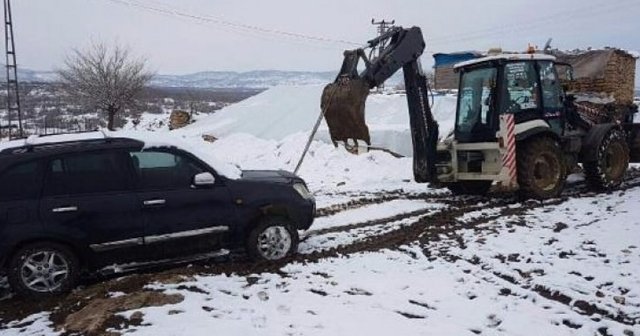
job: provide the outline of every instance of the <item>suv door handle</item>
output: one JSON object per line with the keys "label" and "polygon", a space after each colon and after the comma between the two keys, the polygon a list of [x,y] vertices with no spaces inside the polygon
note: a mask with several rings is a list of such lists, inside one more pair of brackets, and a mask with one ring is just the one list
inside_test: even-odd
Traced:
{"label": "suv door handle", "polygon": [[147,200],[142,203],[146,206],[159,205],[164,205],[166,202],[166,200],[162,199],[154,199],[150,200]]}
{"label": "suv door handle", "polygon": [[78,207],[76,206],[70,206],[66,207],[62,207],[54,208],[52,210],[53,213],[59,213],[74,212],[78,211]]}

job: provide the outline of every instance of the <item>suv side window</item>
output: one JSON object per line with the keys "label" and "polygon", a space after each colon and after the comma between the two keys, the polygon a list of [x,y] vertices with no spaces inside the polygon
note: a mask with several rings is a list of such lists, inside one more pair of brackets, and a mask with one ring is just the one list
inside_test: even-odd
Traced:
{"label": "suv side window", "polygon": [[191,187],[193,177],[197,174],[206,171],[203,167],[193,160],[183,155],[164,151],[139,151],[139,152],[129,152],[133,163],[133,167],[138,177],[140,189],[151,190],[162,190],[183,189]]}
{"label": "suv side window", "polygon": [[50,195],[69,195],[108,192],[122,191],[127,189],[127,172],[126,167],[123,163],[118,152],[112,151],[102,151],[98,152],[93,152],[67,155],[52,159],[47,166],[47,181],[45,185],[45,194]]}
{"label": "suv side window", "polygon": [[41,183],[41,176],[38,161],[30,161],[32,162],[21,163],[10,167],[0,174],[0,201],[23,200],[37,198],[40,191]]}

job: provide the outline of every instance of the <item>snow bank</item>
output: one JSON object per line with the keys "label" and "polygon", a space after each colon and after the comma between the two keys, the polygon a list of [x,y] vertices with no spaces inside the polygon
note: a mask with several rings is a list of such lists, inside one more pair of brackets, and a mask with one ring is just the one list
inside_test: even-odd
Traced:
{"label": "snow bank", "polygon": [[[246,133],[262,139],[281,141],[290,136],[297,133],[309,134],[320,112],[320,102],[323,86],[284,86],[271,89],[241,102],[227,107],[186,127],[174,132],[187,135],[212,135],[219,138],[235,133]],[[407,102],[405,94],[373,94],[368,97],[366,108],[366,118],[370,131],[373,146],[386,148],[406,156],[412,156],[412,149]],[[453,127],[455,115],[456,97],[449,95],[434,96],[433,112],[440,125],[441,134],[446,135]],[[328,129],[324,120],[315,139],[329,143]]]}
{"label": "snow bank", "polygon": [[[348,190],[361,188],[365,186],[372,189],[394,189],[413,186],[422,190],[425,186],[409,182],[413,181],[411,157],[398,159],[387,153],[379,151],[373,151],[360,155],[354,155],[341,148],[337,149],[332,145],[319,141],[314,141],[298,174],[310,185],[310,189],[316,192],[320,190]],[[210,150],[219,159],[240,166],[244,169],[281,169],[290,171],[294,170],[306,143],[307,135],[302,133],[292,134],[281,141],[261,139],[249,134],[236,133],[222,138],[210,145]]]}

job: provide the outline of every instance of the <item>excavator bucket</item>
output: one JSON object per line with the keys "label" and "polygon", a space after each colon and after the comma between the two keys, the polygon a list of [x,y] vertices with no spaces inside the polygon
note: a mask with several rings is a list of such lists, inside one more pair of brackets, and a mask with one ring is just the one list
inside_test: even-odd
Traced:
{"label": "excavator bucket", "polygon": [[348,78],[344,77],[338,79],[324,88],[321,101],[321,105],[329,130],[332,142],[337,146],[339,140],[347,144],[349,139],[354,140],[357,144],[357,139],[365,142],[369,145],[371,144],[369,130],[365,121],[365,103],[370,90],[366,82],[358,78]]}

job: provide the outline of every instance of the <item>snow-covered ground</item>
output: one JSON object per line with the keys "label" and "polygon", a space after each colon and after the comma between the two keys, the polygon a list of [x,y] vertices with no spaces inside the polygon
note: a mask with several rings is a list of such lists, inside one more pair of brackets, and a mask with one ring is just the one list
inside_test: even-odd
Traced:
{"label": "snow-covered ground", "polygon": [[[318,217],[309,231],[301,233],[300,253],[285,263],[261,265],[235,264],[194,265],[154,274],[132,275],[79,289],[56,302],[28,305],[18,299],[0,300],[0,335],[51,335],[113,332],[128,335],[397,335],[640,335],[640,223],[637,206],[640,201],[640,173],[633,169],[621,190],[601,195],[587,191],[581,178],[575,175],[562,198],[541,202],[524,202],[508,197],[454,197],[445,190],[430,189],[412,181],[412,160],[376,151],[356,156],[322,141],[314,141],[300,172],[318,199]],[[193,144],[204,134],[215,135],[219,140],[201,145],[222,160],[247,168],[293,170],[318,112],[320,88],[274,89],[225,109],[173,134]],[[378,112],[367,114],[373,136],[386,125],[397,134],[408,126],[403,96],[370,96],[368,106]],[[435,110],[444,125],[453,119],[441,108]],[[161,296],[168,300],[154,301],[140,295]],[[435,98],[446,106],[451,97]],[[262,95],[279,96],[276,103]]]}

